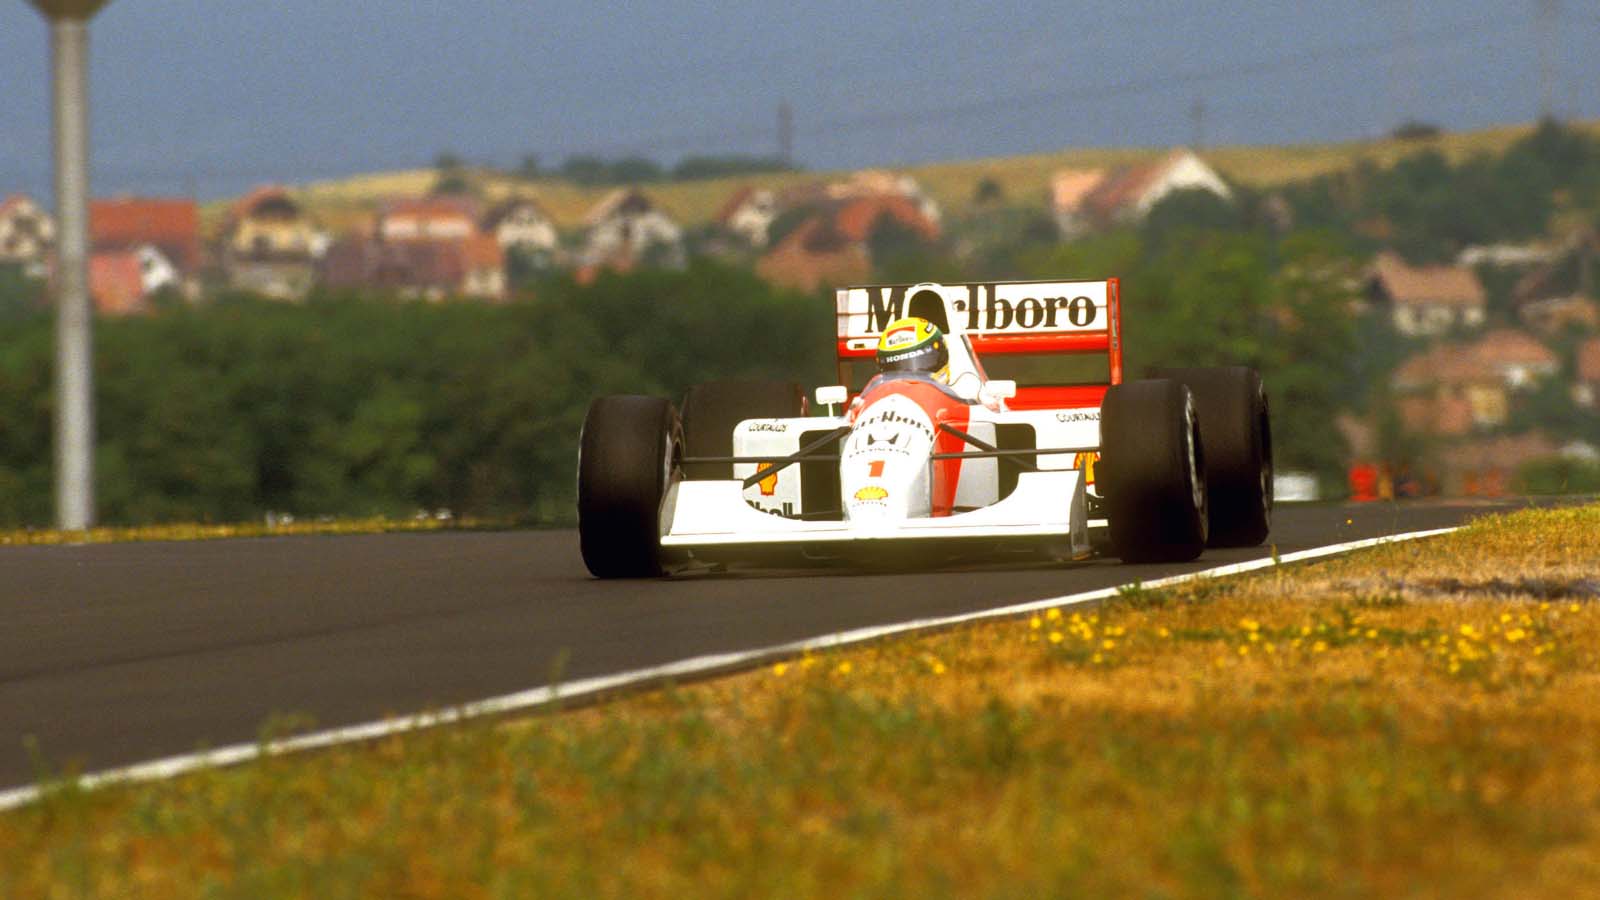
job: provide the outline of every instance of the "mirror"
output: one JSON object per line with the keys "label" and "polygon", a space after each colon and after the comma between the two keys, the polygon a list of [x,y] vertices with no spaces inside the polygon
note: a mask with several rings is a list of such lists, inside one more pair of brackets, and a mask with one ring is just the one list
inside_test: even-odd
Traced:
{"label": "mirror", "polygon": [[988,396],[999,399],[1010,399],[1016,396],[1017,386],[1015,380],[1001,379],[995,379],[987,381],[983,389]]}
{"label": "mirror", "polygon": [[831,406],[844,403],[848,398],[848,390],[846,386],[840,385],[817,387],[815,394],[818,405]]}

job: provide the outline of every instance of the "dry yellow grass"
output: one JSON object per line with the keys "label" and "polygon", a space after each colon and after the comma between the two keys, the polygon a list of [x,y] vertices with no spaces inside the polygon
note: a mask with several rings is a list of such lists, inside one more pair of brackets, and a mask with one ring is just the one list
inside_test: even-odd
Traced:
{"label": "dry yellow grass", "polygon": [[[1268,187],[1345,169],[1365,160],[1383,167],[1424,148],[1435,148],[1455,162],[1480,153],[1498,153],[1533,130],[1531,125],[1511,125],[1466,132],[1445,133],[1433,139],[1404,141],[1389,138],[1338,143],[1276,146],[1236,145],[1207,148],[1203,155],[1231,180],[1256,187]],[[1106,167],[1155,159],[1165,150],[1149,148],[1086,148],[1039,154],[891,167],[912,174],[951,214],[959,216],[969,208],[979,181],[992,178],[1011,202],[1044,206],[1052,173],[1060,169]],[[433,170],[419,169],[364,175],[309,184],[298,189],[298,194],[329,227],[337,231],[358,227],[383,197],[424,194],[434,182]],[[735,190],[747,184],[779,189],[812,180],[842,178],[845,172],[771,174],[649,185],[645,188],[671,215],[690,227],[707,224]],[[476,181],[491,201],[516,191],[537,196],[562,229],[580,228],[585,213],[611,189],[584,188],[553,177],[527,182],[481,173]],[[215,226],[226,203],[209,205],[205,222]],[[1600,122],[1579,122],[1575,126],[1600,135]]]}
{"label": "dry yellow grass", "polygon": [[1098,608],[1067,610],[795,660],[698,686],[644,693],[598,708],[432,732],[133,788],[53,793],[43,803],[0,817],[0,895],[749,897],[1327,896],[1574,897],[1591,893],[1600,864],[1600,540],[1600,506],[1499,516],[1447,537],[1170,591],[1131,590]]}
{"label": "dry yellow grass", "polygon": [[87,530],[21,529],[0,530],[0,546],[118,543],[134,541],[167,541],[206,540],[243,537],[344,534],[486,529],[508,527],[511,523],[499,520],[458,519],[419,516],[409,519],[373,518],[219,524],[193,523],[129,526],[98,526]]}

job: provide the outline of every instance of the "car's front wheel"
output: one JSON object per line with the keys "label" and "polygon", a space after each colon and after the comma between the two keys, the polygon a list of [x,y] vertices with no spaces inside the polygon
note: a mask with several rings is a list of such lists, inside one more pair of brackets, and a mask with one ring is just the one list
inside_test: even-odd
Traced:
{"label": "car's front wheel", "polygon": [[598,578],[639,578],[665,574],[660,546],[662,501],[674,480],[681,478],[682,434],[676,411],[666,399],[636,395],[615,395],[598,398],[591,404],[581,433],[578,472],[578,520],[581,555],[589,571]]}

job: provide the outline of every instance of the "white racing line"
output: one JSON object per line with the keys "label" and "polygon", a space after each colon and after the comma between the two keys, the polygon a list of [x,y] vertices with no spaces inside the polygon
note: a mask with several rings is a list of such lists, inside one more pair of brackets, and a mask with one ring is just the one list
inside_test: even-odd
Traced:
{"label": "white racing line", "polygon": [[[189,754],[177,755],[80,776],[73,783],[81,790],[165,779],[206,768],[239,764],[266,754],[274,756],[369,740],[491,715],[531,710],[565,700],[585,698],[616,689],[741,668],[814,651],[843,647],[897,635],[944,628],[963,623],[1016,616],[1036,611],[1084,604],[1114,597],[1131,585],[1124,585],[960,614],[866,627],[760,648],[694,657],[661,665],[535,688],[463,704],[444,711],[404,716],[326,730],[270,742],[234,744]],[[1373,546],[1436,536],[1458,530],[1450,527],[1351,541],[1139,583],[1142,588],[1156,589],[1204,579],[1236,575],[1284,564],[1317,559]],[[0,812],[32,803],[50,788],[35,785],[0,791]]]}

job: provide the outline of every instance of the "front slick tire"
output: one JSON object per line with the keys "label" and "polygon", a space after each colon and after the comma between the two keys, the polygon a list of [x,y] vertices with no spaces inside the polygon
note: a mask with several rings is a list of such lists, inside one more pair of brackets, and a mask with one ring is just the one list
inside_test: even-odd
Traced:
{"label": "front slick tire", "polygon": [[1206,546],[1208,523],[1203,449],[1192,394],[1181,383],[1164,379],[1136,381],[1109,388],[1102,407],[1102,461],[1099,467],[1100,482],[1107,509],[1109,532],[1114,551],[1124,562],[1176,562],[1196,559]]}
{"label": "front slick tire", "polygon": [[681,456],[681,432],[676,411],[668,400],[648,396],[618,395],[599,398],[591,404],[582,430],[578,472],[578,518],[581,554],[588,570],[598,578],[640,578],[664,575],[660,543],[660,514],[662,498],[677,473]]}

